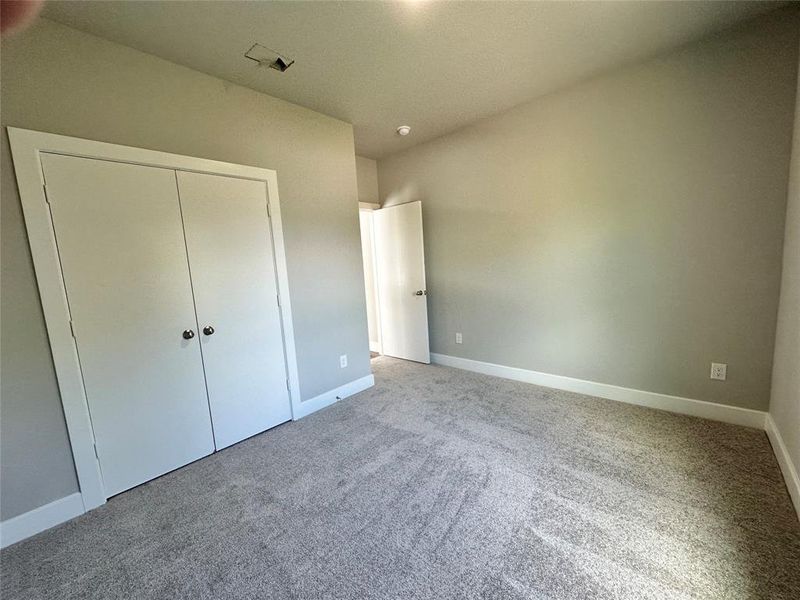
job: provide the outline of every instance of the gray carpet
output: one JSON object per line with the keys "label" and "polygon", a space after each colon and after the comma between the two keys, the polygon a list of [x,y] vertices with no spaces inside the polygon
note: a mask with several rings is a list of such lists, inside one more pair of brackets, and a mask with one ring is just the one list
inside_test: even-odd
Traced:
{"label": "gray carpet", "polygon": [[764,432],[606,401],[436,366],[423,366],[382,357],[373,361],[377,386],[295,423],[286,424],[112,499],[106,506],[1,552],[2,598],[224,598],[373,599],[478,598],[491,599],[653,598],[800,599],[800,527]]}

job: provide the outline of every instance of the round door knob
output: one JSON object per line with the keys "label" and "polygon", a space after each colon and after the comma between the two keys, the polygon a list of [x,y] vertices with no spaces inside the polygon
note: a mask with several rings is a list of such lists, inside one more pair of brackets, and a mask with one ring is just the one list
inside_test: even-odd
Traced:
{"label": "round door knob", "polygon": [[194,338],[195,336],[195,332],[190,329],[186,329],[188,330],[184,330],[182,335],[184,339],[188,340]]}
{"label": "round door knob", "polygon": [[420,296],[424,295],[424,291],[422,290],[417,290],[415,293],[416,296]]}
{"label": "round door knob", "polygon": [[204,335],[208,336],[212,335],[215,331],[214,327],[210,325],[208,325],[203,328],[203,331]]}

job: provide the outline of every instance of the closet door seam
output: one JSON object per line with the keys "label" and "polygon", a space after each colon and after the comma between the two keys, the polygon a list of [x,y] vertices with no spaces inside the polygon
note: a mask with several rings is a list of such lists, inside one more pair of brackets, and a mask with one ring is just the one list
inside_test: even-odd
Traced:
{"label": "closet door seam", "polygon": [[180,189],[177,176],[177,170],[173,170],[174,180],[178,201],[186,260],[189,274],[190,286],[195,317],[195,320],[203,374],[207,408],[211,425],[212,438],[215,452],[217,451],[216,435],[214,431],[214,422],[211,410],[210,399],[203,347],[200,337],[200,332],[194,286],[194,282],[186,235],[186,229],[183,211]]}

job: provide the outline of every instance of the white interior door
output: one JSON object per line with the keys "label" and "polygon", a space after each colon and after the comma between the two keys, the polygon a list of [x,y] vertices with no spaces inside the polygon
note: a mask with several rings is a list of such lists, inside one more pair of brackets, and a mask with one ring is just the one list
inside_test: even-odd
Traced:
{"label": "white interior door", "polygon": [[373,211],[374,236],[378,285],[378,294],[383,354],[424,363],[430,363],[427,309],[421,202],[413,202]]}
{"label": "white interior door", "polygon": [[44,153],[42,163],[51,213],[105,491],[109,497],[213,452],[214,448],[198,335],[185,340],[184,330],[196,332],[196,322],[174,170]]}
{"label": "white interior door", "polygon": [[178,171],[180,199],[183,215],[216,447],[220,449],[291,419],[291,407],[287,384],[287,374],[268,206],[266,182]]}

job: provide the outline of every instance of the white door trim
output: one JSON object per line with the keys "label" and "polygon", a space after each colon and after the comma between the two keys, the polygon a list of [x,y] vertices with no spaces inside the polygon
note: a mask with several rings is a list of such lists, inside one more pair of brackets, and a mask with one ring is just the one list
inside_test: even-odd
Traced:
{"label": "white door trim", "polygon": [[302,412],[289,286],[276,172],[272,170],[119,145],[10,127],[8,133],[16,176],[42,305],[83,504],[87,511],[106,503],[106,495],[94,448],[94,438],[76,350],[70,327],[70,316],[46,193],[40,157],[40,153],[51,153],[256,180],[266,182],[272,223],[288,378],[293,418],[299,418]]}

